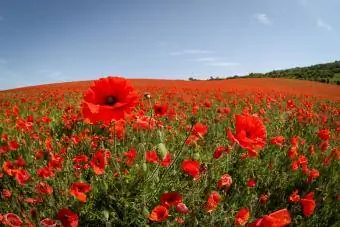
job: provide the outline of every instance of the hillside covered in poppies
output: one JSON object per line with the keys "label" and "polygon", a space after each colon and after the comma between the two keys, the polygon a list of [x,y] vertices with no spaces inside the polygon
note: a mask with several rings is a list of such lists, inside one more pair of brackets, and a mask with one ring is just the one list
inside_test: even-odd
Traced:
{"label": "hillside covered in poppies", "polygon": [[5,226],[179,226],[247,226],[251,227],[306,226],[338,226],[340,203],[339,172],[340,149],[339,145],[340,121],[339,91],[337,86],[299,80],[260,78],[217,81],[133,80],[113,76],[91,81],[43,85],[0,92],[0,222]]}

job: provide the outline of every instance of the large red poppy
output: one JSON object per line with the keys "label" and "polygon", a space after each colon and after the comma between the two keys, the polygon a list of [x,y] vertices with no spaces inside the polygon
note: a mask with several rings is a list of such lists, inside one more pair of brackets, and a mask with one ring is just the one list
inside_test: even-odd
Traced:
{"label": "large red poppy", "polygon": [[90,163],[96,175],[101,175],[105,173],[105,168],[107,164],[107,161],[104,152],[100,151],[97,151],[94,155]]}
{"label": "large red poppy", "polygon": [[309,192],[305,197],[301,198],[300,203],[301,203],[303,215],[307,217],[312,215],[314,212],[316,205],[314,198],[314,194],[313,192]]}
{"label": "large red poppy", "polygon": [[161,222],[167,219],[169,215],[168,210],[167,208],[161,205],[157,205],[159,206],[154,207],[152,211],[149,215],[149,219],[152,221],[159,222]]}
{"label": "large red poppy", "polygon": [[291,218],[289,213],[287,209],[282,209],[277,211],[276,211],[268,215],[266,215],[259,219],[247,225],[250,227],[282,227],[291,223]]}
{"label": "large red poppy", "polygon": [[182,198],[180,194],[177,192],[169,192],[167,193],[163,193],[160,199],[162,205],[166,207],[176,206],[178,204],[182,202]]}
{"label": "large red poppy", "polygon": [[245,208],[241,208],[237,213],[235,216],[235,220],[234,221],[235,225],[239,226],[243,226],[248,222],[250,215],[249,209]]}
{"label": "large red poppy", "polygon": [[79,220],[78,215],[74,213],[70,210],[65,208],[59,210],[57,216],[58,218],[61,222],[63,226],[68,227],[76,227],[78,226],[78,222]]}
{"label": "large red poppy", "polygon": [[11,227],[17,227],[22,226],[23,223],[20,217],[13,213],[8,213],[4,215],[3,214],[3,218],[2,223]]}
{"label": "large red poppy", "polygon": [[192,160],[184,160],[181,165],[181,169],[186,173],[191,176],[195,178],[193,179],[197,179],[199,177],[200,171],[200,163],[198,161]]}
{"label": "large red poppy", "polygon": [[230,142],[239,144],[240,146],[248,151],[248,155],[251,157],[257,156],[259,150],[264,148],[266,141],[266,129],[264,124],[258,116],[254,115],[236,115],[236,131],[235,136],[228,127],[227,132],[227,136]]}
{"label": "large red poppy", "polygon": [[93,123],[96,123],[101,121],[107,123],[113,120],[119,120],[124,118],[127,114],[131,112],[136,105],[138,100],[137,95],[134,91],[133,87],[130,85],[126,79],[119,77],[107,77],[94,81],[94,83],[85,94],[82,105],[82,111],[85,119]]}
{"label": "large red poppy", "polygon": [[91,185],[90,185],[86,183],[80,182],[76,182],[74,183],[73,183],[69,191],[70,191],[70,194],[74,196],[81,202],[85,203],[87,198],[86,192],[87,194],[90,190],[91,192]]}

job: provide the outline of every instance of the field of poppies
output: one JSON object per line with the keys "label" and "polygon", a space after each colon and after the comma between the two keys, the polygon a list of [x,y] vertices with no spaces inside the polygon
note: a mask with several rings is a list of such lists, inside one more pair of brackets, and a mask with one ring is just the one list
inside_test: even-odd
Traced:
{"label": "field of poppies", "polygon": [[0,92],[0,222],[5,226],[204,226],[247,226],[252,227],[307,226],[340,226],[340,213],[340,94],[337,86],[302,81],[271,79],[242,79],[231,81],[197,81],[187,82],[165,81],[129,81],[120,77],[105,77],[96,81],[68,84],[57,84]]}

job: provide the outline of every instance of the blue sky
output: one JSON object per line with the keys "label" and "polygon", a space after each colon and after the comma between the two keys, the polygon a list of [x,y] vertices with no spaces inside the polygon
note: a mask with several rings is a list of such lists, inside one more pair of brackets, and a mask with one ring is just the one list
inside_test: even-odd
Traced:
{"label": "blue sky", "polygon": [[251,72],[265,72],[277,69],[340,60],[340,17],[338,12],[340,0],[172,0],[57,0],[53,1],[41,0],[20,1],[16,0],[0,0],[0,90],[15,87],[56,82],[95,79],[101,76],[112,75],[119,75],[130,78],[153,78],[186,79],[190,77],[205,78],[212,76],[226,76],[241,75]]}

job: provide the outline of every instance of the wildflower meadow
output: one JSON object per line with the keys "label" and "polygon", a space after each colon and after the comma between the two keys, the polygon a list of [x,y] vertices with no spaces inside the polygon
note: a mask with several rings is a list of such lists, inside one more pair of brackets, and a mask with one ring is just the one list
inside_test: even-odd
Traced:
{"label": "wildflower meadow", "polygon": [[175,82],[167,87],[161,85],[167,81],[152,86],[138,85],[121,77],[109,76],[81,86],[47,86],[0,92],[0,222],[5,226],[63,226],[67,227],[86,226],[241,226],[258,227],[301,226],[340,226],[340,212],[340,142],[340,105],[337,99],[317,97],[311,94],[293,93],[272,90],[222,89],[218,85],[203,89],[198,88],[199,82],[192,81],[188,87],[178,87]]}

